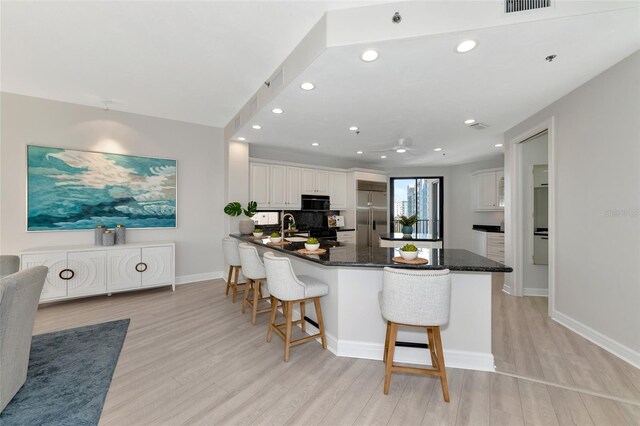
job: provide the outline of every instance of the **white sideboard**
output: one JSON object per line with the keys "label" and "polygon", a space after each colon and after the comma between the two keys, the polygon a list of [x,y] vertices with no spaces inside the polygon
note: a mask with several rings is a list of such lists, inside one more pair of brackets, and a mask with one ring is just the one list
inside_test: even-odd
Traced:
{"label": "white sideboard", "polygon": [[103,246],[85,245],[32,248],[21,252],[21,268],[25,269],[35,266],[43,265],[49,267],[49,272],[46,278],[40,301],[45,302],[62,300],[92,295],[107,294],[138,289],[171,285],[175,291],[175,242],[162,241],[164,242],[134,243],[107,247]]}

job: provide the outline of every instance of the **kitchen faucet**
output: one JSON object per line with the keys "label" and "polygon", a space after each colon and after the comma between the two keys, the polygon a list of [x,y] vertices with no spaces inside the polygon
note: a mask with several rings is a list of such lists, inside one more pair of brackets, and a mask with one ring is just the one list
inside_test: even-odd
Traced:
{"label": "kitchen faucet", "polygon": [[281,235],[283,239],[285,236],[285,221],[288,216],[289,218],[290,216],[292,225],[295,227],[295,220],[294,216],[290,213],[285,213],[283,209],[282,214],[282,231]]}

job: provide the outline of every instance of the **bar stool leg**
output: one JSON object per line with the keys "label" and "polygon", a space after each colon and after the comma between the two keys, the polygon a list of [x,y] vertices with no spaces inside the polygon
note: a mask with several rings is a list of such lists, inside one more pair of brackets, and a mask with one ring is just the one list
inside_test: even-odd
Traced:
{"label": "bar stool leg", "polygon": [[226,291],[225,295],[228,296],[230,287],[231,287],[231,283],[233,267],[230,265],[229,264],[228,276],[226,286]]}
{"label": "bar stool leg", "polygon": [[439,326],[433,327],[433,328],[433,329],[436,346],[440,376],[444,400],[449,403],[449,396],[445,365],[441,339],[440,328]]}
{"label": "bar stool leg", "polygon": [[383,363],[386,363],[387,359],[387,353],[389,345],[390,329],[390,325],[389,321],[387,321],[386,334],[384,350],[383,355]]}
{"label": "bar stool leg", "polygon": [[267,336],[267,342],[271,342],[272,338],[273,328],[275,324],[275,321],[278,303],[276,298],[272,296],[271,295],[270,301],[271,299],[271,306],[270,317]]}
{"label": "bar stool leg", "polygon": [[318,323],[321,336],[320,335],[323,349],[327,349],[327,345],[324,325],[321,306],[320,300],[319,296],[313,299]]}
{"label": "bar stool leg", "polygon": [[428,344],[430,352],[431,357],[432,367],[435,369],[439,369],[438,364],[439,366],[436,356],[436,349],[434,340],[433,329],[432,327],[427,327],[428,340]]}
{"label": "bar stool leg", "polygon": [[303,332],[306,332],[306,322],[304,318],[305,318],[305,307],[306,302],[305,301],[301,301],[303,302],[300,302],[300,308],[301,324],[301,328]]}
{"label": "bar stool leg", "polygon": [[249,292],[249,290],[253,288],[254,283],[252,279],[247,278],[246,281],[245,291],[242,302],[241,311],[244,315],[245,311],[245,307],[249,304],[248,296]]}
{"label": "bar stool leg", "polygon": [[387,354],[385,378],[384,385],[384,395],[388,394],[390,385],[394,355],[395,347],[395,343],[397,339],[397,324],[389,321],[390,327],[390,337],[388,350]]}
{"label": "bar stool leg", "polygon": [[[256,323],[257,312],[258,308],[260,291],[259,290],[261,286],[261,280],[258,280],[253,282],[253,296],[252,319],[252,325],[255,325]],[[249,290],[245,290],[246,293]]]}
{"label": "bar stool leg", "polygon": [[285,346],[284,361],[287,362],[289,361],[289,355],[291,342],[292,322],[292,315],[293,307],[291,301],[286,301],[287,308],[286,321],[285,342]]}
{"label": "bar stool leg", "polygon": [[235,271],[234,278],[233,288],[232,303],[235,303],[238,290],[238,283],[240,267],[236,266],[234,266]]}

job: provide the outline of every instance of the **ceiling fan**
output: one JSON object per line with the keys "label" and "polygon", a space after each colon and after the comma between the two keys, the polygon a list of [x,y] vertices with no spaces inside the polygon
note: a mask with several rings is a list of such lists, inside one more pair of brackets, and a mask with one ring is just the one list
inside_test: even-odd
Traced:
{"label": "ceiling fan", "polygon": [[404,138],[399,138],[397,144],[392,147],[379,150],[371,151],[374,152],[383,152],[394,151],[398,153],[405,153],[412,150],[413,140],[409,137]]}

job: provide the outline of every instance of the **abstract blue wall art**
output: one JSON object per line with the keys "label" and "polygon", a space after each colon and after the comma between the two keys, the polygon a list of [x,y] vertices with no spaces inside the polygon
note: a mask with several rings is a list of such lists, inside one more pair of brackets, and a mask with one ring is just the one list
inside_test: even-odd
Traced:
{"label": "abstract blue wall art", "polygon": [[111,228],[118,224],[123,224],[128,228],[171,228],[177,226],[177,164],[175,160],[73,150],[29,145],[27,149],[27,231],[40,231],[94,229],[99,223]]}

